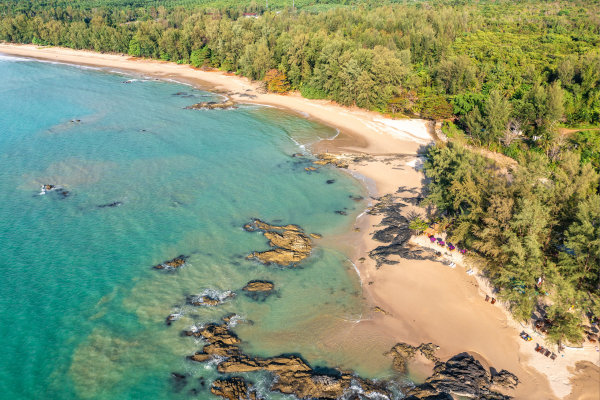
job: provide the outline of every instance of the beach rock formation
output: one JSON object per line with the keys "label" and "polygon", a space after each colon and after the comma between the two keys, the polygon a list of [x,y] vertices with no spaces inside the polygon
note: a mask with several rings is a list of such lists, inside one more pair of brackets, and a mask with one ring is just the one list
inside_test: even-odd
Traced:
{"label": "beach rock formation", "polygon": [[213,382],[211,389],[211,393],[229,400],[256,400],[256,392],[249,392],[249,387],[244,379],[240,377],[234,377],[224,380],[217,380]]}
{"label": "beach rock formation", "polygon": [[517,376],[505,370],[502,370],[491,378],[492,384],[502,387],[511,389],[515,389],[520,382]]}
{"label": "beach rock formation", "polygon": [[243,228],[248,231],[254,231],[258,230],[263,231],[264,236],[269,240],[269,245],[275,249],[262,252],[255,252],[248,256],[247,259],[256,259],[267,265],[274,263],[283,266],[292,265],[308,257],[312,249],[312,244],[310,239],[295,225],[279,226],[275,226],[267,224],[259,220],[255,220],[250,224],[248,224]]}
{"label": "beach rock formation", "polygon": [[155,269],[175,269],[184,266],[186,263],[186,259],[190,256],[181,255],[171,260],[167,261],[153,267]]}
{"label": "beach rock formation", "polygon": [[[274,373],[275,377],[271,390],[294,395],[299,398],[330,399],[338,399],[353,383],[360,386],[364,394],[371,394],[376,393],[389,398],[390,393],[380,384],[359,378],[347,373],[340,372],[334,375],[317,373],[313,370],[301,359],[295,356],[282,356],[263,359],[257,357],[253,358],[246,355],[236,346],[241,342],[236,336],[227,329],[226,325],[220,325],[210,324],[194,332],[188,331],[183,334],[189,336],[203,337],[209,344],[203,347],[202,351],[191,356],[190,360],[200,362],[207,361],[213,356],[227,357],[218,362],[217,370],[222,373],[237,373],[264,370]],[[224,386],[231,387],[230,394],[248,393],[240,383],[229,385],[216,385],[220,388]]]}
{"label": "beach rock formation", "polygon": [[364,154],[347,154],[321,153],[316,155],[317,161],[314,161],[315,164],[322,165],[330,164],[338,168],[348,168],[349,164],[355,162],[363,160],[370,159],[371,156]]}
{"label": "beach rock formation", "polygon": [[170,326],[172,322],[181,318],[181,314],[177,313],[169,315],[166,319],[166,323],[169,327]]}
{"label": "beach rock formation", "polygon": [[439,362],[439,360],[435,355],[435,353],[440,347],[431,343],[426,344],[424,343],[416,347],[410,345],[406,343],[398,343],[388,352],[384,354],[385,356],[389,355],[393,355],[393,363],[392,367],[396,372],[406,373],[406,362],[414,357],[419,350],[426,358],[435,363]]}
{"label": "beach rock formation", "polygon": [[320,234],[315,233],[311,233],[310,236],[316,239],[321,239],[322,237],[322,235]]}
{"label": "beach rock formation", "polygon": [[113,207],[121,206],[123,203],[118,201],[116,202],[115,202],[108,204],[99,205],[98,208],[102,208]]}
{"label": "beach rock formation", "polygon": [[409,227],[409,222],[401,213],[401,209],[407,205],[395,202],[396,197],[389,194],[377,199],[377,203],[366,212],[371,215],[384,215],[380,225],[386,227],[378,231],[373,234],[373,240],[391,244],[380,246],[369,252],[369,257],[376,261],[376,267],[378,268],[385,264],[390,265],[398,264],[399,261],[389,259],[390,256],[395,255],[405,259],[440,261],[436,257],[433,249],[415,247],[411,249],[409,242],[412,233]]}
{"label": "beach rock formation", "polygon": [[[490,386],[494,383],[489,372],[485,370],[479,361],[475,360],[472,356],[468,355],[458,355],[452,358],[445,363],[437,362],[432,375],[422,384],[409,391],[409,395],[419,399],[427,399],[433,396],[437,396],[443,393],[450,394],[484,400],[507,400],[512,398],[490,390]],[[508,372],[503,372],[500,380],[504,382],[504,379],[514,383],[514,388],[518,383],[518,379],[512,374]]]}
{"label": "beach rock formation", "polygon": [[228,100],[220,103],[214,102],[201,102],[184,108],[189,109],[219,109],[230,108],[235,106],[234,102],[230,100]]}
{"label": "beach rock formation", "polygon": [[254,280],[256,281],[251,281],[247,283],[247,284],[242,290],[253,292],[270,291],[274,289],[274,284],[270,282],[266,281]]}

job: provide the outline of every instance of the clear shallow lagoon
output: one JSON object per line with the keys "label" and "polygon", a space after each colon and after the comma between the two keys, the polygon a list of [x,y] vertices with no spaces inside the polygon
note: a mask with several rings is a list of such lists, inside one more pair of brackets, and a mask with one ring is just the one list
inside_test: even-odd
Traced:
{"label": "clear shallow lagoon", "polygon": [[[234,110],[184,110],[187,105],[220,97],[174,83],[138,80],[124,85],[128,77],[100,70],[0,57],[0,267],[3,275],[0,287],[0,331],[3,347],[0,362],[0,399],[42,399],[172,399],[189,398],[188,390],[196,388],[200,399],[216,398],[208,390],[217,374],[213,366],[190,362],[184,358],[201,349],[202,343],[178,334],[194,324],[214,322],[233,312],[255,324],[240,324],[235,328],[248,354],[266,356],[290,353],[300,354],[313,366],[330,366],[349,357],[342,349],[324,350],[318,343],[335,321],[359,319],[364,307],[359,279],[343,253],[321,246],[297,269],[269,267],[244,259],[249,253],[270,248],[262,234],[245,232],[241,227],[255,217],[271,223],[297,224],[307,231],[330,236],[344,234],[365,206],[348,197],[365,194],[360,184],[348,175],[327,167],[314,172],[305,171],[311,160],[289,157],[303,150],[297,145],[335,136],[337,131],[292,114],[261,106],[243,106]],[[222,306],[211,308],[185,306],[185,297],[208,290],[233,291],[239,295]],[[253,278],[274,281],[278,294],[256,302],[239,290]],[[152,270],[152,266],[182,254],[191,255],[185,268],[172,272]],[[285,397],[265,392],[269,383],[265,374],[250,374],[248,379],[259,385],[261,396],[273,399]],[[41,184],[60,185],[71,194],[65,198],[55,192],[39,195]],[[190,373],[186,387],[177,388],[170,377],[171,372]],[[184,317],[167,327],[164,319],[171,313],[182,312]],[[114,202],[122,202],[121,207],[97,207]],[[184,91],[193,97],[173,95]],[[345,209],[347,217],[334,213]]]}

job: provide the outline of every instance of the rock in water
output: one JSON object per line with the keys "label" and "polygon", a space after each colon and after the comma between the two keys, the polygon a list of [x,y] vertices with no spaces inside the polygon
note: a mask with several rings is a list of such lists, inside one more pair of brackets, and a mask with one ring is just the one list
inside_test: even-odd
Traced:
{"label": "rock in water", "polygon": [[270,240],[269,245],[276,249],[263,252],[255,252],[248,256],[247,259],[256,259],[267,265],[273,263],[284,266],[296,263],[308,257],[312,249],[312,244],[309,238],[296,225],[279,226],[275,226],[267,224],[259,220],[255,220],[251,224],[247,224],[244,228],[248,231],[262,230],[265,237]]}
{"label": "rock in water", "polygon": [[315,233],[311,233],[310,236],[316,239],[321,239],[322,237],[322,235],[320,234]]}
{"label": "rock in water", "polygon": [[256,397],[255,392],[248,393],[249,388],[243,378],[239,377],[235,377],[225,380],[218,380],[214,381],[211,388],[211,393],[229,400],[254,400]]}
{"label": "rock in water", "polygon": [[188,257],[189,256],[180,255],[180,256],[155,266],[152,268],[159,269],[173,269],[178,268],[184,266]]}
{"label": "rock in water", "polygon": [[[202,351],[191,356],[190,360],[201,362],[207,361],[214,356],[220,356],[217,370],[222,373],[234,373],[264,370],[272,372],[276,377],[270,389],[288,394],[294,394],[297,398],[332,399],[340,398],[353,382],[357,383],[362,389],[365,394],[378,394],[389,398],[390,394],[386,389],[376,383],[356,377],[346,373],[341,373],[334,375],[319,374],[312,370],[303,360],[295,356],[281,356],[264,359],[259,357],[253,358],[245,355],[237,346],[241,341],[223,325],[210,324],[194,332],[188,331],[183,334],[189,336],[203,337],[209,344],[203,347]],[[217,387],[218,394],[229,399],[233,398],[219,393],[237,396],[248,391],[239,381],[233,383],[220,383],[212,386]]]}
{"label": "rock in water", "polygon": [[213,102],[204,102],[198,103],[184,108],[189,109],[220,109],[234,107],[235,103],[230,100],[228,100],[221,103]]}
{"label": "rock in water", "polygon": [[[428,399],[432,396],[438,396],[443,393],[474,398],[482,400],[507,400],[512,398],[490,390],[490,386],[492,383],[491,374],[482,367],[481,363],[468,354],[466,355],[458,355],[452,358],[445,363],[438,362],[433,371],[433,375],[426,379],[425,383],[414,388],[408,394],[419,399]],[[512,382],[519,383],[517,377],[506,371],[500,374],[499,382],[506,380]]]}
{"label": "rock in water", "polygon": [[274,289],[274,284],[270,282],[266,281],[254,280],[256,281],[251,281],[247,283],[247,285],[243,288],[241,289],[243,290],[251,292],[264,291],[270,291]]}

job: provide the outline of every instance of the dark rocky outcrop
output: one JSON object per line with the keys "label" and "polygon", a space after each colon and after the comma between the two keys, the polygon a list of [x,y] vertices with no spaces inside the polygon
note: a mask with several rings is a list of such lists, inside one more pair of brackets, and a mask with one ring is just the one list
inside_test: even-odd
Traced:
{"label": "dark rocky outcrop", "polygon": [[228,100],[220,103],[216,102],[201,102],[184,108],[189,109],[218,109],[231,108],[235,106],[235,104],[232,100]]}
{"label": "dark rocky outcrop", "polygon": [[515,389],[520,382],[517,376],[505,370],[502,370],[492,377],[491,380],[492,384],[498,386],[511,389]]}
{"label": "dark rocky outcrop", "polygon": [[186,262],[186,259],[190,256],[181,255],[171,260],[167,261],[153,267],[155,269],[175,269],[184,266]]}
{"label": "dark rocky outcrop", "polygon": [[[452,358],[445,363],[437,362],[432,375],[422,384],[409,391],[409,395],[419,399],[427,399],[444,393],[484,400],[509,400],[511,397],[492,391],[490,387],[494,382],[489,372],[483,368],[480,362],[476,360],[470,355],[461,354]],[[514,384],[514,388],[518,383],[518,379],[512,374],[508,372],[503,372],[498,382],[503,382],[508,381]]]}
{"label": "dark rocky outcrop", "polygon": [[398,264],[399,261],[389,259],[389,257],[394,255],[405,259],[426,260],[437,260],[434,250],[426,248],[410,248],[409,241],[412,234],[408,226],[409,222],[401,213],[401,209],[407,205],[395,202],[396,198],[389,194],[377,199],[378,202],[367,212],[372,215],[383,215],[384,217],[380,225],[386,227],[374,233],[373,238],[374,240],[389,244],[384,246],[380,246],[369,252],[369,257],[376,261],[376,267],[378,268],[386,264],[391,265]]}
{"label": "dark rocky outcrop", "polygon": [[224,380],[218,380],[214,381],[211,388],[211,393],[229,400],[256,400],[256,392],[249,392],[249,387],[244,379],[240,377],[234,377]]}
{"label": "dark rocky outcrop", "polygon": [[166,319],[166,323],[169,327],[173,321],[175,321],[181,317],[181,314],[170,314]]}
{"label": "dark rocky outcrop", "polygon": [[98,208],[116,207],[120,206],[124,203],[118,201],[116,202],[115,202],[108,204],[99,205]]}
{"label": "dark rocky outcrop", "polygon": [[426,344],[424,343],[416,347],[410,345],[406,343],[398,343],[388,352],[383,355],[390,355],[394,357],[392,368],[397,372],[406,373],[406,362],[413,358],[419,350],[427,359],[433,362],[438,362],[439,360],[435,355],[435,353],[440,347],[431,343]]}
{"label": "dark rocky outcrop", "polygon": [[269,245],[275,249],[262,252],[255,252],[248,256],[247,259],[256,259],[267,265],[275,263],[283,266],[294,265],[308,256],[312,249],[312,244],[307,235],[303,233],[301,229],[295,225],[279,226],[270,225],[259,220],[255,220],[250,224],[245,225],[244,229],[251,232],[256,230],[263,231],[264,236],[270,241]]}
{"label": "dark rocky outcrop", "polygon": [[[183,335],[202,337],[209,343],[199,352],[190,357],[190,360],[201,362],[206,361],[215,355],[225,357],[217,366],[217,370],[222,373],[238,373],[265,370],[273,373],[275,377],[271,390],[294,395],[299,398],[330,399],[336,399],[342,396],[350,387],[354,383],[360,386],[365,394],[371,394],[376,393],[389,398],[390,393],[380,384],[359,378],[348,373],[324,374],[318,373],[309,367],[303,360],[296,356],[283,356],[268,358],[248,357],[237,346],[241,341],[223,325],[210,324],[194,332],[188,331]],[[237,382],[231,389],[230,393],[238,394],[246,391],[242,390],[241,384]]]}

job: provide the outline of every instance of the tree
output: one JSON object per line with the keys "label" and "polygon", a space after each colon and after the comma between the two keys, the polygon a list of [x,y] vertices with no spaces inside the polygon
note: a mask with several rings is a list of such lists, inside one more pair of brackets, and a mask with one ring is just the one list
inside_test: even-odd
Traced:
{"label": "tree", "polygon": [[132,56],[139,57],[141,54],[141,50],[140,45],[137,39],[135,37],[130,40],[128,54]]}
{"label": "tree", "polygon": [[428,226],[427,222],[423,221],[419,216],[416,216],[410,223],[408,228],[414,231],[418,234],[423,231],[425,231],[428,227]]}
{"label": "tree", "polygon": [[490,96],[484,105],[484,126],[485,128],[481,135],[484,141],[488,144],[488,149],[491,142],[497,140],[502,134],[505,128],[511,112],[511,106],[507,100],[503,98],[498,90],[493,90],[490,94]]}
{"label": "tree", "polygon": [[267,90],[271,92],[278,93],[283,93],[289,90],[290,85],[285,74],[280,72],[276,69],[270,69],[266,74],[264,79],[267,85]]}

